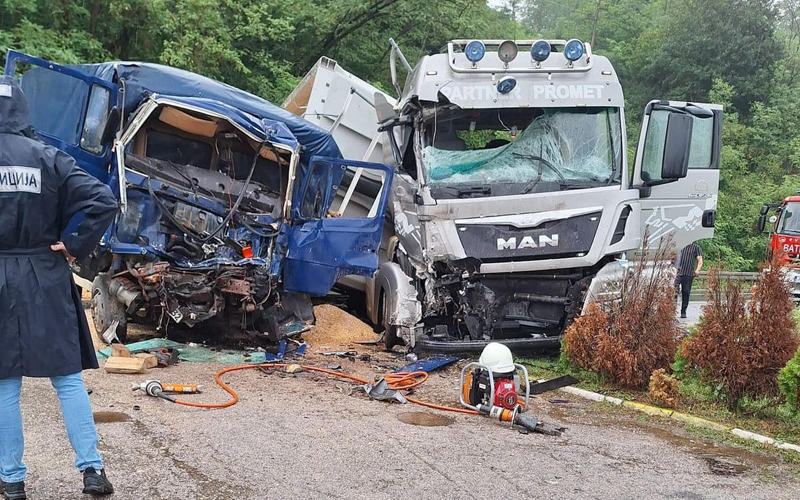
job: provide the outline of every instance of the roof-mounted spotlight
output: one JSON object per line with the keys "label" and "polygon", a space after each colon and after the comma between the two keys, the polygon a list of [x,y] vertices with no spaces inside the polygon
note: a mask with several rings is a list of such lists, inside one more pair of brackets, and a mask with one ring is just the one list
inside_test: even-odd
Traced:
{"label": "roof-mounted spotlight", "polygon": [[497,90],[502,94],[507,94],[515,88],[517,83],[516,79],[512,76],[507,76],[500,79],[497,85]]}
{"label": "roof-mounted spotlight", "polygon": [[579,40],[575,39],[571,39],[565,44],[564,51],[564,55],[569,61],[573,62],[579,59],[583,56],[585,52],[585,48],[583,43]]}
{"label": "roof-mounted spotlight", "polygon": [[546,60],[550,55],[551,51],[551,47],[548,41],[542,40],[538,40],[532,44],[531,49],[531,56],[534,61],[540,63]]}
{"label": "roof-mounted spotlight", "polygon": [[464,50],[465,55],[468,60],[474,64],[481,60],[484,56],[486,51],[485,46],[482,41],[474,40],[469,42],[466,46]]}
{"label": "roof-mounted spotlight", "polygon": [[499,45],[497,53],[500,60],[507,65],[517,57],[518,53],[518,47],[515,42],[510,40],[506,40]]}

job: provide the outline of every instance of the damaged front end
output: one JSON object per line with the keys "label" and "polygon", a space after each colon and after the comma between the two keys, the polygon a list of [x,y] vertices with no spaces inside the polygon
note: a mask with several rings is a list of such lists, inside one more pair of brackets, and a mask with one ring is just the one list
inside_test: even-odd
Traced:
{"label": "damaged front end", "polygon": [[594,275],[590,270],[501,274],[479,274],[474,267],[439,262],[435,267],[435,277],[425,281],[424,299],[425,311],[422,321],[422,329],[414,343],[421,349],[442,352],[477,352],[493,341],[500,341],[517,351],[557,346],[565,327],[580,313],[586,290]]}
{"label": "damaged front end", "polygon": [[94,265],[104,270],[95,279],[93,289],[93,319],[100,334],[114,325],[123,341],[130,322],[147,324],[166,334],[177,329],[206,327],[209,332],[232,339],[276,342],[308,330],[315,320],[309,294],[284,292],[280,278],[281,262],[287,237],[284,212],[296,151],[268,141],[257,141],[220,115],[205,115],[198,110],[153,100],[135,114],[125,135],[128,152],[124,157],[124,169],[117,169],[126,191],[126,207],[110,230]]}
{"label": "damaged front end", "polygon": [[127,270],[110,277],[106,273],[99,278],[101,286],[107,283],[108,292],[124,307],[124,320],[121,315],[115,319],[126,321],[130,318],[135,322],[153,325],[166,332],[170,324],[181,325],[191,328],[202,323],[225,332],[227,338],[278,341],[283,338],[297,335],[309,329],[314,319],[310,298],[304,294],[279,293],[277,284],[264,268],[251,265],[188,269],[173,267],[167,262],[134,264]]}

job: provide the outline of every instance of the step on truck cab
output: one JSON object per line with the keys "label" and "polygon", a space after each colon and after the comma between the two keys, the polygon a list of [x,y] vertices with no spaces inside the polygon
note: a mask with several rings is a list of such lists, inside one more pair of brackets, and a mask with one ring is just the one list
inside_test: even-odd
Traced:
{"label": "step on truck cab", "polygon": [[[382,264],[374,278],[361,282],[371,320],[386,331],[387,346],[402,343],[417,349],[456,352],[477,351],[491,341],[501,341],[516,351],[557,344],[565,329],[603,285],[621,274],[620,258],[646,258],[666,237],[679,249],[693,241],[713,237],[718,187],[722,108],[718,105],[655,100],[646,105],[634,164],[628,162],[623,91],[612,63],[578,40],[453,40],[439,53],[423,57],[414,67],[407,63],[398,46],[391,40],[391,72],[399,98],[394,99],[343,70],[333,60],[322,58],[283,105],[331,132],[350,158],[374,157],[377,147],[396,168],[388,213],[390,234],[382,244]],[[346,211],[359,203],[339,192]],[[408,73],[402,88],[398,75],[404,69]]]}
{"label": "step on truck cab", "polygon": [[254,95],[190,72],[154,64],[118,62],[73,66],[63,66],[11,50],[6,57],[5,73],[18,76],[30,107],[35,131],[42,140],[72,155],[83,169],[109,185],[119,200],[119,214],[90,258],[76,264],[78,275],[92,283],[92,315],[99,334],[114,328],[124,342],[128,322],[151,324],[166,333],[169,328],[211,326],[214,335],[267,342],[297,336],[313,325],[314,317],[310,296],[325,296],[337,280],[349,274],[371,276],[376,270],[384,218],[378,215],[332,216],[329,207],[348,167],[368,172],[375,181],[372,197],[376,215],[385,213],[394,170],[385,165],[344,159],[329,133]]}

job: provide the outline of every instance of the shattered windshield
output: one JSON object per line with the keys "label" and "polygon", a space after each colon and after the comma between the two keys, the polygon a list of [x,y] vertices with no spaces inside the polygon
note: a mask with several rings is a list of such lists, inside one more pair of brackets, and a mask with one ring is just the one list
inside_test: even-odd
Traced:
{"label": "shattered windshield", "polygon": [[621,176],[621,128],[618,108],[563,108],[471,110],[439,108],[426,118],[423,160],[426,177],[436,197],[484,196],[554,191],[619,184]]}

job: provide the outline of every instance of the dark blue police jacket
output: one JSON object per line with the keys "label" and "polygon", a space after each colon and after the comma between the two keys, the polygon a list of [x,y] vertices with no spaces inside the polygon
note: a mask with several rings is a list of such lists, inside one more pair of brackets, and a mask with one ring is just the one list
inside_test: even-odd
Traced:
{"label": "dark blue police jacket", "polygon": [[71,374],[98,366],[89,328],[69,265],[63,255],[50,250],[50,246],[60,240],[72,216],[82,212],[83,219],[76,232],[65,236],[64,243],[70,253],[80,259],[90,254],[114,217],[117,207],[116,200],[108,187],[79,168],[72,157],[35,139],[30,123],[28,108],[21,89],[13,78],[0,76],[0,379],[22,376],[47,377]]}

